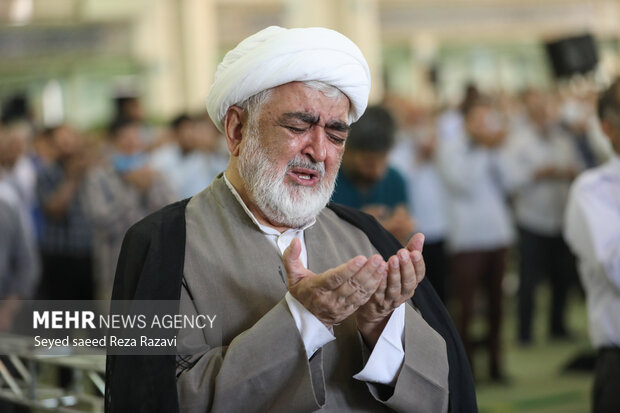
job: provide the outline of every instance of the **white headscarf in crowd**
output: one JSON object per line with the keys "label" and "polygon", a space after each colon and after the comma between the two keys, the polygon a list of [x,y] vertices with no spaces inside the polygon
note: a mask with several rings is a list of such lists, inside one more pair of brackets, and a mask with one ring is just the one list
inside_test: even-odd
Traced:
{"label": "white headscarf in crowd", "polygon": [[335,87],[344,93],[351,102],[350,119],[355,122],[364,112],[367,105],[371,82],[369,69],[367,63],[358,47],[349,39],[338,32],[324,28],[300,28],[288,29],[272,26],[258,32],[239,43],[236,48],[228,52],[217,68],[214,81],[207,98],[208,113],[220,132],[224,133],[223,121],[230,106],[241,102],[261,91],[295,81],[320,81]]}

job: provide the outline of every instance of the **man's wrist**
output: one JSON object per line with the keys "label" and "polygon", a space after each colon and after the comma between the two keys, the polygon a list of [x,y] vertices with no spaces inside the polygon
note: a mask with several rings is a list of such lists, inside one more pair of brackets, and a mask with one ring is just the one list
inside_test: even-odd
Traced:
{"label": "man's wrist", "polygon": [[297,328],[302,338],[308,359],[320,348],[327,343],[335,339],[333,334],[333,330],[323,327],[324,323],[313,314],[289,292],[284,296]]}
{"label": "man's wrist", "polygon": [[380,319],[376,321],[362,321],[358,316],[357,321],[357,326],[368,348],[372,350],[376,344],[380,337],[391,316],[391,311],[389,314]]}

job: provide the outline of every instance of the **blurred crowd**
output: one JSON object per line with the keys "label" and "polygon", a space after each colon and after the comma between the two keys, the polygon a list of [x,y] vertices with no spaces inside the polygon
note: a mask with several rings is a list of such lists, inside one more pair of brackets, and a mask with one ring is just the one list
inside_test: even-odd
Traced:
{"label": "blurred crowd", "polygon": [[[487,95],[469,85],[459,106],[435,108],[420,107],[401,97],[389,95],[380,106],[371,107],[351,130],[333,200],[364,210],[374,216],[403,243],[416,231],[426,236],[424,251],[428,278],[443,301],[453,303],[454,317],[472,362],[475,348],[482,343],[489,353],[489,375],[494,381],[504,381],[500,335],[502,324],[502,282],[511,251],[516,251],[519,277],[517,339],[524,346],[531,344],[535,292],[539,281],[547,279],[552,287],[548,332],[552,338],[570,338],[565,319],[568,292],[577,279],[574,260],[562,237],[562,223],[570,182],[582,171],[605,162],[610,152],[596,122],[596,92],[563,93],[529,89],[517,96]],[[0,132],[0,328],[10,320],[16,298],[59,299],[108,299],[111,294],[115,268],[124,234],[132,224],[149,213],[172,202],[192,196],[206,187],[228,165],[227,145],[206,114],[176,116],[163,131],[145,121],[138,97],[117,99],[115,115],[105,132],[85,134],[68,124],[42,129],[27,116],[14,118],[3,115]],[[472,321],[483,301],[488,325],[488,335],[481,340],[472,336]]]}
{"label": "blurred crowd", "polygon": [[[524,347],[532,345],[536,289],[540,282],[547,281],[551,290],[547,329],[550,339],[571,340],[571,331],[566,322],[567,296],[571,288],[579,288],[575,259],[563,239],[564,211],[571,183],[583,170],[600,165],[611,156],[611,147],[602,133],[596,116],[597,94],[593,89],[565,92],[528,89],[516,96],[483,94],[472,84],[466,88],[461,104],[453,107],[433,108],[420,107],[398,96],[387,96],[381,106],[371,107],[352,128],[333,199],[372,214],[403,243],[415,232],[425,233],[424,255],[429,279],[440,297],[450,308],[477,378],[481,375],[475,364],[474,353],[482,349],[488,352],[485,377],[502,384],[508,381],[503,362],[501,336],[503,313],[504,277],[508,265],[518,273],[516,341]],[[482,337],[473,333],[472,323],[481,312],[488,328]]]}
{"label": "blurred crowd", "polygon": [[107,130],[89,134],[81,132],[68,123],[48,128],[39,128],[26,113],[18,117],[4,112],[0,132],[0,293],[0,323],[7,324],[15,307],[12,303],[16,298],[81,300],[110,299],[116,264],[124,234],[131,225],[148,214],[172,202],[192,196],[208,186],[214,177],[226,168],[229,154],[222,138],[206,114],[195,115],[181,114],[163,128],[155,128],[144,120],[139,98],[120,98],[116,102],[116,113]]}

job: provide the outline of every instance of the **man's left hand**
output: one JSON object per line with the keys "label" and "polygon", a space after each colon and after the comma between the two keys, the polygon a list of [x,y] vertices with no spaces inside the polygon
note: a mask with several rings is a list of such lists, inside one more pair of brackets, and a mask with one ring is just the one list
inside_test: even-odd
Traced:
{"label": "man's left hand", "polygon": [[406,247],[400,250],[388,260],[388,274],[368,302],[359,308],[356,312],[357,326],[368,346],[372,349],[378,340],[393,311],[413,296],[417,286],[425,276],[425,264],[421,254],[423,249],[424,235],[419,232],[411,238]]}

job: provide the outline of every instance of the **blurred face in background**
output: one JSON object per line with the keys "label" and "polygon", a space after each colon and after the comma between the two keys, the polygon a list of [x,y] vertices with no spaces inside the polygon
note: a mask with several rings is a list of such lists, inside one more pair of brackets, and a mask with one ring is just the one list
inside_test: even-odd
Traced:
{"label": "blurred face in background", "polygon": [[473,141],[480,145],[488,147],[494,147],[502,143],[505,135],[505,123],[500,113],[487,101],[480,101],[472,104],[465,114],[465,127],[468,134]]}
{"label": "blurred face in background", "polygon": [[26,151],[26,136],[11,128],[8,128],[0,132],[0,167],[6,169],[12,169],[19,159]]}
{"label": "blurred face in background", "polygon": [[219,150],[223,141],[222,136],[213,123],[208,117],[204,118],[200,118],[195,121],[195,133],[198,147],[209,152],[214,152]]}
{"label": "blurred face in background", "polygon": [[36,154],[40,160],[46,163],[54,162],[58,156],[58,151],[55,145],[54,146],[53,138],[44,133],[40,133],[35,137],[33,146]]}
{"label": "blurred face in background", "polygon": [[113,138],[113,142],[115,147],[118,152],[126,155],[130,155],[142,152],[144,148],[144,145],[140,137],[140,130],[138,124],[128,124],[118,130]]}
{"label": "blurred face in background", "polygon": [[61,125],[55,129],[52,135],[52,140],[57,151],[58,156],[61,160],[72,156],[81,150],[83,144],[83,140],[79,134],[72,128],[66,125]]}
{"label": "blurred face in background", "polygon": [[388,164],[388,152],[378,152],[366,151],[347,149],[343,157],[343,167],[348,177],[355,181],[356,184],[363,186],[369,186],[381,180],[386,175]]}
{"label": "blurred face in background", "polygon": [[180,148],[184,153],[191,152],[197,148],[198,144],[197,131],[195,123],[193,120],[186,120],[179,124],[175,131],[175,135]]}
{"label": "blurred face in background", "polygon": [[437,136],[437,123],[435,117],[429,113],[422,117],[420,119],[414,126],[411,133],[415,143],[417,158],[421,161],[425,161],[432,160],[434,157],[436,152],[438,139]]}
{"label": "blurred face in background", "polygon": [[490,106],[480,103],[482,104],[474,104],[472,108],[467,113],[465,117],[465,126],[468,133],[474,140],[484,139],[488,133],[490,120],[492,113]]}
{"label": "blurred face in background", "polygon": [[122,111],[124,116],[132,120],[140,122],[143,118],[143,112],[141,102],[136,98],[131,98],[126,100],[123,104]]}
{"label": "blurred face in background", "polygon": [[524,97],[525,108],[529,118],[535,125],[542,129],[546,129],[549,126],[553,119],[553,109],[551,100],[541,93],[540,92],[530,91]]}

